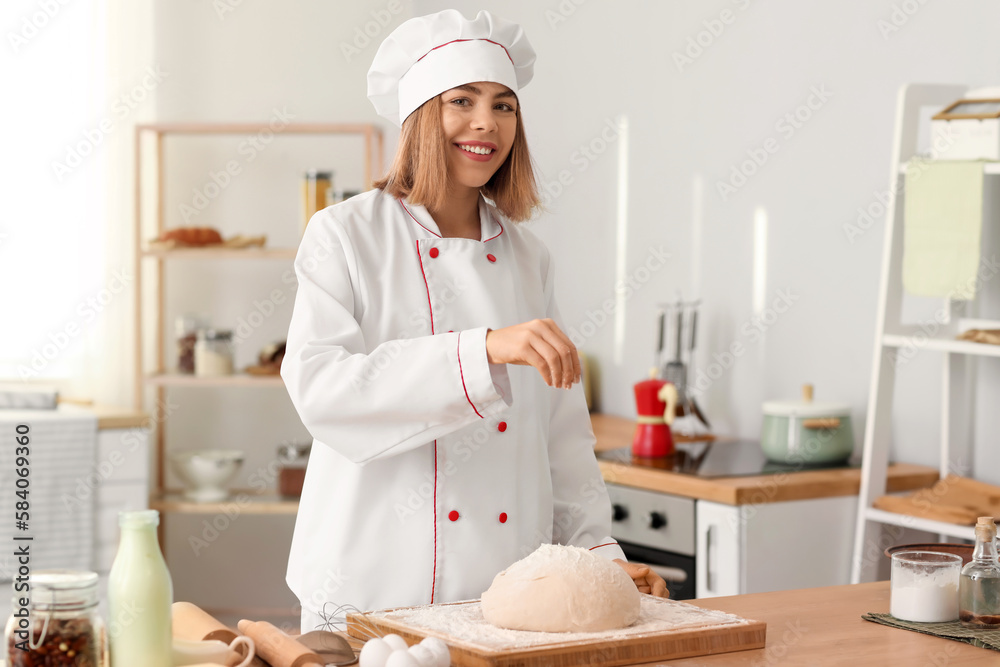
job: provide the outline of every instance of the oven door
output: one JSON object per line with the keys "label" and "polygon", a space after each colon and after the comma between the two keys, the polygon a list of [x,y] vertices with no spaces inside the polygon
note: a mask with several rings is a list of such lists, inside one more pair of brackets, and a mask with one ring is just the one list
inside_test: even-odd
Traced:
{"label": "oven door", "polygon": [[657,574],[665,580],[671,599],[678,600],[694,599],[695,595],[695,557],[668,552],[626,542],[618,541],[629,561],[647,565]]}
{"label": "oven door", "polygon": [[610,482],[606,484],[613,510],[612,535],[620,544],[629,560],[648,565],[666,581],[673,599],[692,599],[695,595],[695,500],[625,486]]}

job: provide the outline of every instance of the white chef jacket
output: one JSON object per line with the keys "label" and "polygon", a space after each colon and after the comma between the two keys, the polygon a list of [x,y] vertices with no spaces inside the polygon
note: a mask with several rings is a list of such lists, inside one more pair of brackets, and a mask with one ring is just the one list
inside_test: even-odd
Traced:
{"label": "white chef jacket", "polygon": [[625,557],[610,535],[610,503],[593,451],[594,439],[580,383],[569,390],[547,387],[535,367],[488,363],[485,332],[548,316],[557,321],[550,254],[534,234],[505,220],[486,200],[480,199],[481,240],[442,237],[427,209],[374,190],[318,212],[309,223],[295,261],[298,286],[281,375],[303,423],[314,438],[293,535],[286,580],[306,611],[315,614],[347,603],[363,610],[479,598],[497,573],[546,542],[563,543],[595,550],[609,559]]}

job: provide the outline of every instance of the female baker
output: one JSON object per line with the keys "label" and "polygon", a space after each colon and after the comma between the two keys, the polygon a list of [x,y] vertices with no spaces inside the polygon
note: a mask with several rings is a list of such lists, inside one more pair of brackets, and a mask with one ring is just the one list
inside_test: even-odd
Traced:
{"label": "female baker", "polygon": [[298,288],[281,374],[296,409],[315,440],[302,493],[287,571],[287,582],[302,604],[302,631],[315,629],[332,608],[345,603],[364,610],[478,598],[500,571],[546,542],[584,547],[622,564],[641,591],[665,596],[665,583],[647,567],[628,563],[610,532],[610,504],[593,452],[594,440],[582,391],[577,351],[557,323],[551,255],[533,234],[513,222],[526,220],[539,202],[516,94],[531,79],[534,53],[519,26],[482,12],[471,22],[453,9],[403,22],[380,46],[368,76],[369,96],[379,114],[402,126],[398,150],[388,175],[373,190],[321,211],[309,223],[295,262]]}

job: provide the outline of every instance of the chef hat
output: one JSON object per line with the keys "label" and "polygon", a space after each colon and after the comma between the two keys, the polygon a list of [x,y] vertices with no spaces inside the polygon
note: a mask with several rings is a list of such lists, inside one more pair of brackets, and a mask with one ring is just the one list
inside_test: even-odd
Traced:
{"label": "chef hat", "polygon": [[368,96],[379,114],[399,126],[414,111],[429,99],[451,88],[477,81],[488,81],[503,84],[516,93],[531,80],[535,53],[519,25],[494,16],[486,11],[480,11],[474,20],[466,20],[458,10],[450,9],[408,20],[395,29],[380,46],[368,74]]}

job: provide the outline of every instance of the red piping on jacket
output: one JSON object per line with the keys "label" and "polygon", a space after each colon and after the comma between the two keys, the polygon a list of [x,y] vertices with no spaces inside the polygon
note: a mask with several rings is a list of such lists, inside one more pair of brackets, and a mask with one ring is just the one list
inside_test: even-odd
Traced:
{"label": "red piping on jacket", "polygon": [[398,200],[401,206],[411,218],[417,224],[430,233],[431,233],[440,238],[441,238],[441,235],[434,232],[419,222],[412,214],[402,201],[403,200]]}
{"label": "red piping on jacket", "polygon": [[490,211],[490,216],[494,221],[500,228],[500,232],[494,236],[490,238],[485,240],[484,242],[492,240],[500,236],[504,231],[504,229],[502,225]]}
{"label": "red piping on jacket", "polygon": [[419,249],[419,240],[415,242],[422,275],[427,293],[428,303],[430,318],[431,334],[434,335],[434,330],[433,311],[431,303],[431,298],[429,288],[429,284],[423,267],[422,260]]}
{"label": "red piping on jacket", "polygon": [[595,546],[596,547],[592,547],[588,550],[593,550],[599,548],[607,546],[618,546],[618,542],[613,542],[611,543],[607,543]]}
{"label": "red piping on jacket", "polygon": [[[409,210],[405,205],[402,200],[397,200],[403,209],[413,221],[426,231],[434,235],[439,238],[442,238],[441,235],[423,225]],[[494,236],[482,242],[493,240],[503,234],[504,228],[497,218],[490,211],[490,216],[493,220],[500,228],[500,232]]]}
{"label": "red piping on jacket", "polygon": [[483,417],[477,410],[468,393],[467,387],[464,380],[464,374],[462,367],[460,352],[460,342],[461,332],[459,332],[458,339],[458,345],[457,352],[460,375],[467,400],[477,415],[482,419]]}
{"label": "red piping on jacket", "polygon": [[[434,603],[436,584],[436,568],[437,538],[437,507],[436,500],[438,481],[437,448],[437,443],[435,438],[433,447],[434,461],[434,482],[433,503],[434,507],[433,512],[434,518],[433,522],[434,528],[433,566],[432,579],[431,604]],[[434,334],[433,312],[431,301],[429,286],[423,266],[422,259],[419,248],[419,240],[415,242],[417,253],[422,275],[427,293],[430,318],[431,334]]]}
{"label": "red piping on jacket", "polygon": [[434,537],[433,560],[432,587],[431,604],[434,603],[436,584],[436,563],[437,541],[437,506],[436,502],[437,490],[437,471],[438,467],[437,462],[437,443],[435,439],[433,448],[434,456],[434,488],[433,495],[434,517]]}

